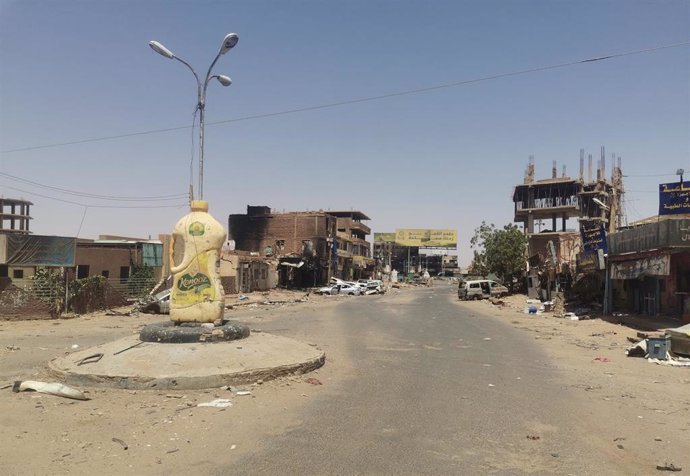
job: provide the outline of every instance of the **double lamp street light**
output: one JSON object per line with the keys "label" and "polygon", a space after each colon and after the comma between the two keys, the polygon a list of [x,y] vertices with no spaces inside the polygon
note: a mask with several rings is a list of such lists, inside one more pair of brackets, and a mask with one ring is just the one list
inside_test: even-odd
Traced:
{"label": "double lamp street light", "polygon": [[229,33],[224,39],[218,53],[208,69],[205,79],[201,81],[198,75],[192,67],[184,60],[175,55],[163,45],[156,41],[150,41],[149,46],[157,53],[167,58],[176,60],[182,63],[189,68],[194,75],[197,82],[197,90],[198,98],[197,109],[199,112],[199,180],[198,199],[203,200],[203,173],[204,151],[204,116],[206,97],[206,93],[208,85],[213,78],[217,79],[221,85],[227,87],[232,83],[231,78],[225,75],[211,75],[212,70],[219,58],[226,53],[236,45],[239,39],[237,33]]}

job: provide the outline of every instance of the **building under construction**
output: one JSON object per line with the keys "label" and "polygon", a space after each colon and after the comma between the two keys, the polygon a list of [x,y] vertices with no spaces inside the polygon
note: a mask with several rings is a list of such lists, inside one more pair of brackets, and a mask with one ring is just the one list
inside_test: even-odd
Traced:
{"label": "building under construction", "polygon": [[[559,177],[555,160],[553,164],[550,178],[535,180],[534,158],[530,157],[523,183],[515,187],[513,195],[514,209],[514,221],[522,223],[524,231],[528,238],[527,263],[527,284],[529,296],[533,298],[550,299],[553,291],[570,291],[576,279],[585,277],[580,286],[588,294],[603,295],[604,269],[604,257],[607,252],[607,234],[616,231],[623,219],[621,203],[623,188],[620,157],[614,157],[610,180],[606,174],[606,164],[605,151],[603,147],[594,174],[592,154],[588,158],[587,173],[585,177],[585,151],[580,150],[580,167],[578,179],[567,176],[565,165]],[[577,219],[577,223],[568,226],[570,219]]]}

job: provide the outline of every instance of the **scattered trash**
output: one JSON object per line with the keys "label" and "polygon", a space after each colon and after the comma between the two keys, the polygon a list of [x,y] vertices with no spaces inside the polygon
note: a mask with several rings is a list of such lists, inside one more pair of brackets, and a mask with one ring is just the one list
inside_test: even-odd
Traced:
{"label": "scattered trash", "polygon": [[677,466],[672,463],[667,463],[667,462],[662,465],[657,465],[656,468],[657,470],[664,471],[678,472],[682,471],[682,467]]}
{"label": "scattered trash", "polygon": [[614,442],[621,441],[623,441],[627,439],[624,437],[618,437],[613,439]]}
{"label": "scattered trash", "polygon": [[166,454],[171,454],[179,451],[179,449],[174,449],[167,451]]}
{"label": "scattered trash", "polygon": [[89,398],[81,391],[59,383],[49,383],[37,381],[15,381],[13,388],[13,392],[20,392],[29,390],[41,393],[79,400],[89,400]]}
{"label": "scattered trash", "polygon": [[488,384],[489,387],[495,387],[495,385],[493,384]]}
{"label": "scattered trash", "polygon": [[78,366],[85,364],[95,363],[99,361],[103,358],[104,354],[102,353],[96,353],[98,354],[93,354],[86,357],[76,362]]}
{"label": "scattered trash", "polygon": [[540,436],[534,435],[527,435],[526,438],[530,440],[540,440]]}
{"label": "scattered trash", "polygon": [[20,347],[12,345],[5,346],[7,350],[12,351],[20,350]]}
{"label": "scattered trash", "polygon": [[626,351],[627,357],[646,357],[647,353],[647,340],[645,339],[638,342],[634,345],[630,347]]}
{"label": "scattered trash", "polygon": [[482,339],[485,341],[490,341],[491,339],[490,337],[486,337]]}
{"label": "scattered trash", "polygon": [[236,394],[238,396],[248,396],[252,394],[251,391],[247,391],[246,390],[242,391],[237,391]]}
{"label": "scattered trash", "polygon": [[322,385],[322,382],[319,380],[315,378],[311,377],[306,379],[305,382],[314,385]]}
{"label": "scattered trash", "polygon": [[128,449],[128,445],[122,440],[118,438],[112,438],[112,441],[116,443],[118,443],[122,446],[124,450],[126,450]]}
{"label": "scattered trash", "polygon": [[232,407],[232,402],[228,399],[218,399],[211,401],[197,404],[197,407],[203,407],[222,408]]}
{"label": "scattered trash", "polygon": [[133,345],[121,350],[114,353],[113,355],[117,355],[131,349],[136,347],[144,343],[144,341],[140,341],[139,343]]}
{"label": "scattered trash", "polygon": [[105,313],[106,316],[131,316],[132,314],[132,312],[121,312],[108,309]]}
{"label": "scattered trash", "polygon": [[597,361],[604,363],[612,362],[611,361],[609,358],[605,357],[597,357],[592,360]]}
{"label": "scattered trash", "polygon": [[243,295],[238,296],[238,300],[243,301],[250,299],[245,295],[241,294]]}
{"label": "scattered trash", "polygon": [[666,330],[666,335],[670,339],[671,348],[675,354],[685,355],[690,357],[690,323],[677,328]]}
{"label": "scattered trash", "polygon": [[537,313],[538,310],[536,306],[529,306],[527,309],[529,314],[537,314]]}
{"label": "scattered trash", "polygon": [[71,346],[71,349],[78,349],[79,347],[79,345],[77,344],[75,344]]}
{"label": "scattered trash", "polygon": [[663,360],[652,358],[647,358],[648,362],[664,365],[672,366],[677,367],[690,367],[690,359],[683,358],[677,357],[673,357]]}
{"label": "scattered trash", "polygon": [[231,445],[230,449],[233,450],[237,449],[236,448],[236,445],[234,444],[232,445]]}
{"label": "scattered trash", "polygon": [[5,385],[1,386],[0,385],[0,390],[6,389],[14,386],[13,385],[12,383],[8,384]]}

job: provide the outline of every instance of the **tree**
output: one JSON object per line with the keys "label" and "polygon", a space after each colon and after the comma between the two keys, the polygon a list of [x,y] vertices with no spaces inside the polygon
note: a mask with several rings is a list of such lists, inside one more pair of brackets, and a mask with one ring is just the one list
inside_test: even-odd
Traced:
{"label": "tree", "polygon": [[468,274],[476,276],[486,276],[490,271],[487,265],[485,247],[485,243],[496,230],[495,226],[492,224],[488,225],[482,220],[482,224],[476,229],[473,236],[470,241],[471,248],[473,248],[473,260],[468,269]]}
{"label": "tree", "polygon": [[525,259],[527,238],[517,226],[511,224],[505,225],[502,229],[498,229],[492,224],[488,225],[483,221],[481,226],[477,228],[470,242],[474,252],[474,258],[471,266],[471,270],[487,271],[481,274],[494,273],[512,292],[514,282],[525,275]]}

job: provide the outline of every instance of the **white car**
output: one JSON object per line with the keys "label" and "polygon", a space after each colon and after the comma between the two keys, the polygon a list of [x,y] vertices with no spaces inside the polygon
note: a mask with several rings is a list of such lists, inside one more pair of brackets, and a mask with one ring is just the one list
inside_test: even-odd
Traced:
{"label": "white car", "polygon": [[357,287],[347,284],[336,284],[334,285],[320,288],[318,291],[321,294],[335,295],[339,294],[352,295],[361,295],[361,290]]}

